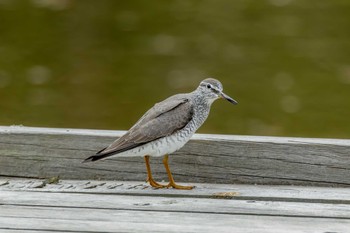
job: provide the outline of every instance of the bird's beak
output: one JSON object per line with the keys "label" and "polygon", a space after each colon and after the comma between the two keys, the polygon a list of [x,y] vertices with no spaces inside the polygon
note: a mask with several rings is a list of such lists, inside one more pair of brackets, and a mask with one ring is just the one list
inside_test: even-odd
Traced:
{"label": "bird's beak", "polygon": [[235,105],[239,103],[238,102],[224,93],[222,92],[220,92],[220,97],[224,99],[225,99],[231,103]]}

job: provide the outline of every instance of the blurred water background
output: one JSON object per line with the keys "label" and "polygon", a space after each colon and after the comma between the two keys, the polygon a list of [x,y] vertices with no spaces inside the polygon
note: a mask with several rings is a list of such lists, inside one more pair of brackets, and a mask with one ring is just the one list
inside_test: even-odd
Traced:
{"label": "blurred water background", "polygon": [[147,110],[155,103],[173,94],[192,91],[202,79],[210,76],[219,79],[224,85],[225,92],[240,102],[234,106],[225,101],[217,101],[213,106],[208,120],[198,132],[205,133],[350,138],[350,0],[202,0],[131,1],[101,0],[0,0],[0,125],[14,125],[127,130]]}

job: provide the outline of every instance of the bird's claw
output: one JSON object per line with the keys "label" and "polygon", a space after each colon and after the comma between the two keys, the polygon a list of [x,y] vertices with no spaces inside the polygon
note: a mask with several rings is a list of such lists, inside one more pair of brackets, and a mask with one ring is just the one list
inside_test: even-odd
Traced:
{"label": "bird's claw", "polygon": [[171,188],[183,190],[191,190],[196,186],[187,186],[177,185],[176,183],[170,182],[169,183],[167,186],[167,188]]}

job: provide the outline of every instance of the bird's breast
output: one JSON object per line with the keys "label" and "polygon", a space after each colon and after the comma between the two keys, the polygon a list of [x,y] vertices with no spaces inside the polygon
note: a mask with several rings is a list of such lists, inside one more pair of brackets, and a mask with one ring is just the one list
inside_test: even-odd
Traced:
{"label": "bird's breast", "polygon": [[193,132],[189,129],[191,128],[186,126],[182,129],[178,131],[173,134],[159,139],[153,142],[152,141],[151,149],[152,151],[151,156],[162,156],[166,154],[170,154],[178,150],[184,146],[189,140],[193,134],[195,132]]}

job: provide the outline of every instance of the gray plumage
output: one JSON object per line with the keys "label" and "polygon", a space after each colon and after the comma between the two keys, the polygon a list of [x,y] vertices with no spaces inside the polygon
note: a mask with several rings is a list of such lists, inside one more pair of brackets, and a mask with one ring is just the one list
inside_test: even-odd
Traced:
{"label": "gray plumage", "polygon": [[170,97],[163,101],[156,104],[142,116],[132,128],[125,134],[110,145],[87,159],[83,162],[98,160],[112,156],[143,156],[147,155],[154,156],[160,156],[166,154],[171,153],[180,148],[187,142],[194,133],[205,121],[209,113],[211,104],[218,98],[224,98],[234,104],[238,103],[222,92],[223,88],[221,83],[217,80],[209,78],[202,81],[196,90],[190,93],[184,94],[178,94]]}

